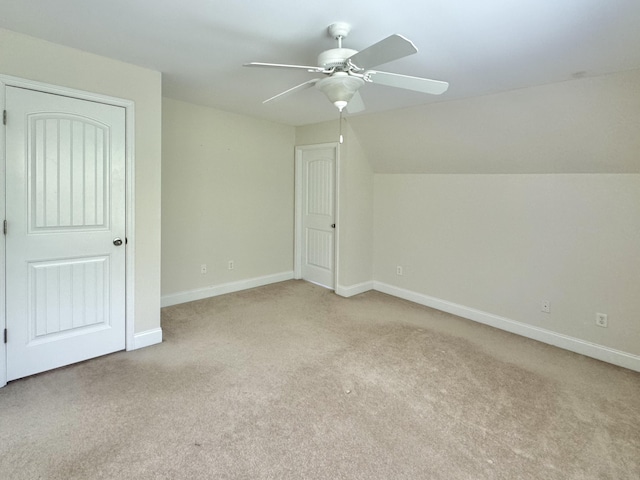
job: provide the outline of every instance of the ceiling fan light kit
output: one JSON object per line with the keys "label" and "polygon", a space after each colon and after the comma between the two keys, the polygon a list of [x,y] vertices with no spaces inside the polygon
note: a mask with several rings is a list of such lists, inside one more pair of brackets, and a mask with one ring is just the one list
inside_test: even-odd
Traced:
{"label": "ceiling fan light kit", "polygon": [[[447,90],[449,83],[423,78],[373,70],[370,68],[417,53],[417,49],[411,41],[400,35],[392,35],[360,51],[342,47],[342,40],[350,33],[350,24],[338,22],[328,26],[328,32],[338,43],[337,48],[326,50],[319,54],[316,67],[311,66],[250,62],[243,66],[276,68],[303,69],[310,73],[322,73],[327,77],[310,80],[291,88],[264,101],[266,103],[283,97],[315,85],[318,90],[322,91],[341,113],[345,107],[352,113],[363,110],[364,105],[357,91],[367,82],[431,94],[440,94]],[[355,104],[351,109],[350,102]]]}
{"label": "ceiling fan light kit", "polygon": [[347,106],[356,92],[365,82],[362,78],[354,76],[350,76],[345,72],[336,72],[334,75],[320,80],[316,84],[316,88],[323,92],[333,104],[337,107],[340,112]]}

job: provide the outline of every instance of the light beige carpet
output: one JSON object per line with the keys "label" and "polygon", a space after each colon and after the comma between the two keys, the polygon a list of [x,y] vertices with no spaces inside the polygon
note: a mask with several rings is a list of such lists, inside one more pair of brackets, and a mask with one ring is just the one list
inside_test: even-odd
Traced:
{"label": "light beige carpet", "polygon": [[164,344],[132,352],[122,352],[11,383],[0,391],[0,476],[4,479],[613,479],[640,479],[640,374],[374,292],[346,299],[313,285],[296,280],[163,309]]}

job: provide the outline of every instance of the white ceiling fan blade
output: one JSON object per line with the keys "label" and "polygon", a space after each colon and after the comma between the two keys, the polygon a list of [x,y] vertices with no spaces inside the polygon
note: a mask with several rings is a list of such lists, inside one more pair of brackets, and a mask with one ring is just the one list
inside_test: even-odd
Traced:
{"label": "white ceiling fan blade", "polygon": [[320,73],[325,71],[323,67],[309,66],[298,65],[278,64],[271,63],[253,62],[243,64],[243,66],[250,67],[280,68],[297,69],[301,69],[306,70],[313,73]]}
{"label": "white ceiling fan blade", "polygon": [[400,35],[394,34],[353,55],[349,59],[352,64],[362,70],[380,65],[417,53],[417,49],[411,41]]}
{"label": "white ceiling fan blade", "polygon": [[386,72],[374,71],[373,70],[365,72],[365,77],[373,83],[420,92],[429,94],[438,95],[443,93],[447,90],[449,85],[447,82],[423,78],[404,75]]}
{"label": "white ceiling fan blade", "polygon": [[346,106],[346,110],[351,114],[360,112],[365,110],[365,106],[359,91],[356,91],[351,99]]}
{"label": "white ceiling fan blade", "polygon": [[305,89],[311,87],[321,79],[313,79],[293,87],[272,97],[267,99],[262,102],[263,104],[271,101],[279,99],[283,97]]}

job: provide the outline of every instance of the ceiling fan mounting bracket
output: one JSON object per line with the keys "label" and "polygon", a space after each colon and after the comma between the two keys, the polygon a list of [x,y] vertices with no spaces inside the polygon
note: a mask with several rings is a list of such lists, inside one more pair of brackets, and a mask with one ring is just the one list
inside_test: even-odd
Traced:
{"label": "ceiling fan mounting bracket", "polygon": [[331,24],[328,28],[329,33],[333,39],[340,40],[347,37],[351,30],[351,26],[347,23],[343,22],[338,22]]}

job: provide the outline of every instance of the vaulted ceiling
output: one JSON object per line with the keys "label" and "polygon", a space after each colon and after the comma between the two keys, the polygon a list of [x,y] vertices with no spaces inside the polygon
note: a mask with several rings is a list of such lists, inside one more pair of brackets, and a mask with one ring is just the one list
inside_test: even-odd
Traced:
{"label": "vaulted ceiling", "polygon": [[274,0],[267,2],[240,0],[55,0],[0,0],[0,27],[160,71],[163,75],[164,96],[293,125],[303,125],[336,118],[337,111],[315,87],[263,106],[262,100],[318,75],[303,71],[242,68],[243,63],[253,61],[314,65],[319,52],[336,46],[326,27],[339,20],[352,24],[352,30],[343,46],[360,50],[396,32],[415,42],[419,53],[385,65],[381,70],[449,81],[450,89],[440,97],[368,84],[361,91],[367,109],[363,114],[482,95],[640,67],[640,0],[483,0],[391,0],[302,2],[298,0]]}

